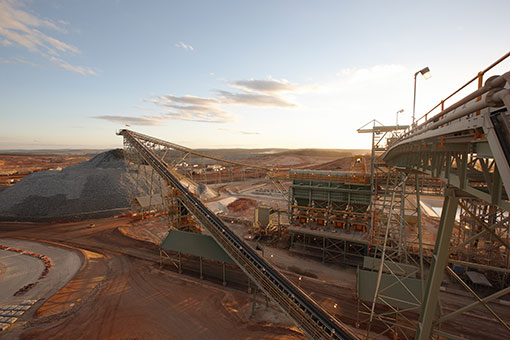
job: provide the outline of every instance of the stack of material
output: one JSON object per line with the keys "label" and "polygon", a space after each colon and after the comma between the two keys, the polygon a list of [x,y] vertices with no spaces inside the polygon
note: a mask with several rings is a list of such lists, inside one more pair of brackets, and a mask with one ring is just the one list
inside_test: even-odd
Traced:
{"label": "stack of material", "polygon": [[0,193],[0,219],[15,220],[28,220],[47,219],[63,217],[73,219],[80,218],[100,217],[119,213],[116,209],[129,207],[131,199],[140,193],[140,190],[147,191],[147,184],[140,181],[136,172],[130,171],[124,159],[122,150],[118,149],[101,153],[90,160],[61,170],[37,172],[28,176],[13,186]]}

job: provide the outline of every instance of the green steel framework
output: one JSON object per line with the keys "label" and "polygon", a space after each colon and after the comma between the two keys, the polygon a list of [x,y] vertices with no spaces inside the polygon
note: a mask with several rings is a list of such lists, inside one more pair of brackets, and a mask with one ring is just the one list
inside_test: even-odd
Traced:
{"label": "green steel framework", "polygon": [[[419,172],[442,179],[448,186],[445,192],[444,203],[432,260],[424,291],[424,296],[418,321],[415,340],[423,340],[436,336],[452,339],[463,339],[445,330],[449,320],[477,307],[484,307],[490,316],[500,324],[502,330],[495,329],[503,338],[510,336],[510,325],[488,303],[509,292],[509,217],[510,203],[507,196],[510,191],[510,120],[509,116],[510,100],[510,73],[490,78],[483,87],[407,132],[398,140],[391,144],[384,155],[384,160],[388,166]],[[447,264],[452,263],[500,275],[499,290],[484,299],[477,293]],[[472,295],[475,301],[448,314],[438,314],[441,283],[445,272]],[[470,262],[475,252],[479,251],[481,242],[501,260],[489,264]],[[459,238],[454,231],[460,226],[469,227],[474,233],[462,237],[462,230],[458,229]],[[468,224],[461,214],[460,222],[455,222],[459,206],[466,216],[472,217]],[[479,213],[483,211],[488,213],[484,216]]]}
{"label": "green steel framework", "polygon": [[[370,215],[367,210],[371,202],[371,188],[369,183],[363,183],[364,178],[353,179],[342,172],[326,171],[314,171],[294,170],[296,173],[289,188],[289,220],[290,226],[288,230],[291,236],[291,249],[305,252],[311,255],[319,256],[323,262],[343,262],[348,258],[361,258],[367,254],[370,244],[369,240],[370,230]],[[312,179],[319,176],[321,179]]]}

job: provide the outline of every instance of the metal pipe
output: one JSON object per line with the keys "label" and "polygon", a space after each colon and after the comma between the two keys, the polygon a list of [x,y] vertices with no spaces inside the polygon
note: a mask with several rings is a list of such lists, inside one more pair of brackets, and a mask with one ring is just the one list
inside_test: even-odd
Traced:
{"label": "metal pipe", "polygon": [[445,98],[439,103],[431,109],[424,115],[417,120],[421,120],[424,116],[426,121],[427,119],[427,115],[436,109],[437,107],[441,106],[441,109],[443,112],[444,108],[444,102],[449,99],[462,90],[467,86],[477,79],[479,79],[479,75],[484,74],[504,60],[508,57],[510,56],[510,52],[508,52],[492,64],[482,71],[478,73],[475,77],[470,80],[454,92],[449,95],[449,96]]}
{"label": "metal pipe", "polygon": [[482,88],[478,89],[455,103],[418,126],[417,129],[420,129],[420,127],[425,126],[430,122],[438,119],[444,115],[448,113],[482,95],[488,92],[493,89],[498,88],[503,88],[507,81],[504,77],[508,77],[509,72],[508,72],[501,76],[495,76],[488,79],[485,84]]}
{"label": "metal pipe", "polygon": [[[485,84],[482,88],[478,89],[462,99],[458,101],[426,121],[415,128],[402,135],[399,139],[400,140],[404,139],[409,136],[418,134],[424,132],[423,130],[429,123],[434,121],[440,118],[446,114],[456,109],[461,106],[466,104],[476,98],[488,92],[493,89],[499,88],[503,88],[510,78],[510,71],[500,76],[494,76],[488,79]],[[474,112],[475,110],[471,109],[472,111],[467,113]]]}
{"label": "metal pipe", "polygon": [[[391,146],[396,145],[407,138],[419,135],[445,124],[469,114],[488,107],[495,107],[505,105],[504,100],[509,101],[510,106],[510,94],[508,89],[503,89],[495,93],[489,93],[485,95],[481,101],[477,101],[470,103],[469,102],[474,100],[478,95],[478,90],[472,93],[472,94],[446,109],[444,111],[430,119],[416,128],[413,132],[400,138],[401,139]],[[438,119],[449,112],[451,114],[443,119]],[[459,109],[463,104],[465,106]],[[469,96],[470,100],[466,100]],[[501,105],[496,104],[501,103]],[[435,120],[439,121],[434,122]],[[469,105],[465,104],[469,103]]]}

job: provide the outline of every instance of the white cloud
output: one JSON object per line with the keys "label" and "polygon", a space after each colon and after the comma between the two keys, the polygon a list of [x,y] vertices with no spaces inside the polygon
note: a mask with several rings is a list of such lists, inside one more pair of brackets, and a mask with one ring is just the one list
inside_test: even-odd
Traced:
{"label": "white cloud", "polygon": [[[240,93],[222,90],[216,90],[216,97],[200,97],[191,95],[177,96],[172,94],[162,95],[156,95],[149,99],[142,99],[142,102],[155,104],[154,111],[159,115],[153,116],[143,116],[138,118],[129,116],[107,115],[94,117],[94,118],[117,122],[126,121],[134,125],[160,125],[166,120],[176,120],[212,123],[229,123],[235,120],[235,114],[222,107],[235,105],[240,106],[292,108],[298,106],[281,96],[280,92],[291,92],[300,90],[301,86],[282,80],[261,80],[251,79],[227,83],[231,88],[241,89]],[[141,110],[152,110],[147,107],[138,105],[134,108]],[[239,131],[239,133],[255,135],[259,132]]]}
{"label": "white cloud", "polygon": [[398,74],[399,75],[406,71],[406,67],[399,65],[389,64],[391,65],[376,65],[369,68],[347,68],[340,71],[336,75],[348,84],[363,84],[372,83],[379,80],[383,79],[387,81],[392,80],[389,78]]}
{"label": "white cloud", "polygon": [[181,41],[181,42],[176,43],[175,45],[176,47],[186,49],[184,50],[194,51],[194,50],[193,46],[189,44],[185,44],[185,43]]}
{"label": "white cloud", "polygon": [[296,105],[278,96],[274,95],[270,95],[255,93],[231,93],[233,92],[219,90],[218,92],[221,103],[226,104],[248,105],[251,106],[263,106],[286,107],[295,107]]}
{"label": "white cloud", "polygon": [[271,79],[269,80],[258,80],[251,78],[253,79],[235,81],[230,84],[233,87],[241,89],[245,91],[253,92],[272,93],[295,91],[301,87],[297,84],[293,84],[284,79],[282,80]]}
{"label": "white cloud", "polygon": [[47,29],[63,33],[67,32],[64,28],[58,25],[68,25],[68,23],[62,20],[57,23],[50,20],[37,17],[22,9],[23,5],[20,1],[14,0],[0,0],[0,37],[4,38],[0,43],[5,47],[14,45],[21,46],[48,59],[52,62],[65,69],[82,74],[94,75],[97,73],[90,68],[72,65],[68,62],[62,59],[61,54],[66,54],[71,56],[81,53],[77,47],[60,40],[41,31]]}
{"label": "white cloud", "polygon": [[39,66],[39,65],[20,57],[12,57],[8,59],[2,58],[0,58],[0,62],[6,64],[12,64],[19,63],[26,64],[32,66]]}
{"label": "white cloud", "polygon": [[396,113],[399,109],[404,109],[405,113],[399,116],[399,124],[405,124],[409,123],[412,101],[412,73],[404,65],[375,65],[367,68],[351,68],[341,70],[326,81],[319,83],[315,90],[301,94],[296,98],[300,108],[292,115],[303,124],[294,132],[299,135],[309,131],[321,131],[310,135],[310,140],[322,145],[341,145],[345,147],[354,148],[367,144],[369,140],[366,135],[357,133],[355,130],[374,118],[386,125],[394,125]]}
{"label": "white cloud", "polygon": [[128,124],[134,125],[151,126],[161,125],[165,120],[165,117],[155,116],[146,116],[138,117],[123,115],[104,115],[100,116],[94,116],[91,118],[97,119],[106,120],[111,122],[118,123],[123,125]]}
{"label": "white cloud", "polygon": [[72,65],[61,59],[56,57],[50,57],[50,61],[67,70],[78,73],[84,75],[97,75],[97,74],[93,69],[86,67]]}
{"label": "white cloud", "polygon": [[218,100],[214,98],[205,98],[188,95],[184,96],[164,95],[166,96],[157,96],[152,99],[152,103],[156,105],[159,108],[160,112],[170,119],[176,119],[180,120],[201,122],[220,123],[224,123],[232,121],[232,114],[222,109]]}

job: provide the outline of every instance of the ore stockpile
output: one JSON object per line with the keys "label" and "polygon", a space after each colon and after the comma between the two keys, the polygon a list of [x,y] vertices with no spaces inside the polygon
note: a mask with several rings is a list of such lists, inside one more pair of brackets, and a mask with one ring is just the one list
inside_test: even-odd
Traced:
{"label": "ore stockpile", "polygon": [[130,200],[142,191],[149,191],[148,186],[137,178],[138,170],[127,167],[122,150],[118,149],[101,153],[88,161],[58,170],[36,172],[26,177],[15,185],[0,192],[0,218],[7,220],[48,220],[60,218],[71,219],[79,219],[110,216],[130,207]]}

